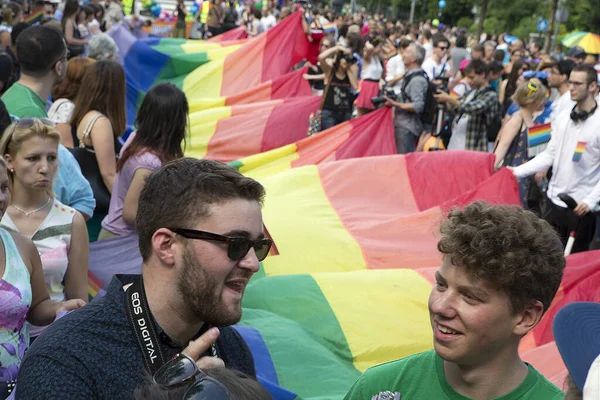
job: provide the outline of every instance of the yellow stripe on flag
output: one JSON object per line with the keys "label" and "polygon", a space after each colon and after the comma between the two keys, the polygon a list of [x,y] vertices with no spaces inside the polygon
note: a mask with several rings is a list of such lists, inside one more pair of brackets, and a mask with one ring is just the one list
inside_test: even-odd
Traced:
{"label": "yellow stripe on flag", "polygon": [[239,170],[247,176],[260,180],[265,178],[290,169],[292,162],[298,159],[297,147],[295,143],[269,151],[246,157],[240,160],[243,164]]}
{"label": "yellow stripe on flag", "polygon": [[[314,273],[323,271],[322,260],[333,258],[348,271],[366,268],[361,250],[355,239],[351,236],[332,207],[324,191],[320,181],[319,172],[316,166],[308,166],[294,169],[269,177],[261,182],[265,187],[267,194],[263,211],[263,220],[278,249],[279,255],[268,257],[263,263],[266,275],[275,275],[301,273]],[[318,215],[319,223],[315,225],[313,218]]]}
{"label": "yellow stripe on flag", "polygon": [[203,98],[216,98],[221,97],[221,90],[223,79],[224,59],[212,61],[199,67],[185,77],[183,85],[183,91],[185,92],[188,99]]}
{"label": "yellow stripe on flag", "polygon": [[190,120],[191,134],[189,146],[186,148],[185,155],[188,157],[203,158],[206,154],[208,144],[215,132],[219,121],[223,119],[231,117],[232,113],[232,107],[220,107],[218,108],[213,108],[200,112],[190,113]]}
{"label": "yellow stripe on flag", "polygon": [[416,271],[407,269],[369,270],[346,273],[314,274],[315,279],[337,318],[352,354],[355,367],[362,372],[371,367],[382,363],[403,358],[413,354],[431,349],[433,344],[427,304],[432,285]]}

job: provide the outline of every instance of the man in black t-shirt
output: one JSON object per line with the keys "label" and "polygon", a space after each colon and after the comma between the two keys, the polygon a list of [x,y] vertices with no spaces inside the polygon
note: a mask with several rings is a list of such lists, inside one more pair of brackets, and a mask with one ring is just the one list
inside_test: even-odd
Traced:
{"label": "man in black t-shirt", "polygon": [[[262,185],[221,162],[183,158],[166,164],[147,178],[139,199],[136,222],[142,259],[142,275],[117,275],[112,281],[105,297],[55,322],[38,338],[27,352],[21,367],[16,394],[17,399],[119,399],[132,397],[134,389],[143,382],[144,366],[150,372],[184,349],[188,343],[206,333],[214,343],[196,362],[201,369],[224,366],[255,376],[253,358],[245,342],[231,325],[240,321],[242,310],[241,303],[246,285],[270,250],[271,241],[264,238],[261,208],[265,193]],[[148,318],[141,322],[145,312]]]}

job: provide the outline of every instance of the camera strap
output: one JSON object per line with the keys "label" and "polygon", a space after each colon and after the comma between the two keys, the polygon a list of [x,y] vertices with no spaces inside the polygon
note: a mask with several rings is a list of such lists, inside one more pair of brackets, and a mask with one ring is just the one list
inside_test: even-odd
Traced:
{"label": "camera strap", "polygon": [[136,337],[136,341],[142,354],[143,361],[145,369],[152,375],[164,364],[165,360],[160,347],[155,325],[148,305],[144,289],[142,276],[138,276],[126,291],[126,309],[128,318]]}

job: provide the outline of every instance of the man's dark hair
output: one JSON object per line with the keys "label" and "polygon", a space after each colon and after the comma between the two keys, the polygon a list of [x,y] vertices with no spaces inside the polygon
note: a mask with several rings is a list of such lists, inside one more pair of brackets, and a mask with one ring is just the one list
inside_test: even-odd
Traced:
{"label": "man's dark hair", "polygon": [[38,25],[25,29],[19,37],[16,43],[17,56],[23,73],[34,77],[42,77],[52,70],[56,62],[66,57],[66,46],[62,34],[57,30],[44,26]]}
{"label": "man's dark hair", "polygon": [[482,201],[477,201],[460,210],[456,208],[452,209],[440,228],[442,236],[438,244],[438,249],[444,256],[449,257],[452,265],[464,267],[472,276],[486,281],[505,291],[510,299],[510,307],[513,314],[521,312],[534,301],[538,300],[543,304],[544,312],[548,309],[560,285],[565,265],[562,243],[558,235],[548,223],[531,212],[525,210],[518,206],[500,205],[490,205]]}
{"label": "man's dark hair", "polygon": [[441,35],[435,35],[435,36],[432,43],[434,47],[438,47],[440,43],[445,43],[448,47],[449,45],[449,41],[445,36]]}
{"label": "man's dark hair", "polygon": [[456,47],[461,48],[466,48],[467,43],[467,39],[466,36],[462,35],[458,35],[456,39]]}
{"label": "man's dark hair", "polygon": [[572,60],[568,59],[564,59],[557,62],[555,66],[559,72],[560,75],[566,75],[567,79],[568,79],[575,65],[575,64]]}
{"label": "man's dark hair", "polygon": [[[266,389],[256,380],[240,371],[223,368],[212,368],[203,370],[208,376],[216,380],[226,388],[235,399],[254,400],[272,400],[272,397]],[[193,385],[193,381],[183,385],[178,385],[171,388],[165,388],[153,382],[152,377],[145,373],[142,385],[134,390],[134,400],[162,400],[181,399],[188,389]]]}
{"label": "man's dark hair", "polygon": [[16,45],[17,40],[21,33],[27,29],[31,26],[27,23],[23,22],[20,22],[13,27],[11,33],[11,41],[13,45]]}
{"label": "man's dark hair", "polygon": [[500,72],[504,71],[504,67],[501,63],[494,61],[493,61],[487,64],[487,74],[492,73],[496,74]]}
{"label": "man's dark hair", "polygon": [[244,199],[257,202],[262,205],[265,194],[264,187],[254,179],[246,177],[233,168],[222,162],[204,159],[182,158],[168,163],[148,177],[139,198],[136,220],[136,227],[139,237],[139,247],[143,260],[147,261],[152,253],[152,236],[158,229],[167,227],[192,228],[195,223],[209,215],[211,205],[235,199]]}
{"label": "man's dark hair", "polygon": [[494,61],[499,63],[503,63],[505,56],[506,53],[502,50],[499,49],[494,51],[493,58]]}
{"label": "man's dark hair", "polygon": [[598,78],[598,73],[593,66],[585,64],[581,64],[583,65],[578,65],[573,68],[571,72],[585,72],[586,74],[586,81],[587,85],[589,85],[593,82],[597,82]]}
{"label": "man's dark hair", "polygon": [[465,69],[465,74],[469,74],[469,73],[473,72],[478,75],[484,74],[487,76],[488,72],[488,68],[486,63],[482,60],[478,59],[474,59],[469,62]]}

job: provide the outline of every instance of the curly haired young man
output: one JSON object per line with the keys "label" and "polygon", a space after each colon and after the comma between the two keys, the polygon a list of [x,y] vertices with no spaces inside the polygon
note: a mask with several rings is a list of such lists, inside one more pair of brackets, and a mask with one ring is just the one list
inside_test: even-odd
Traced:
{"label": "curly haired young man", "polygon": [[518,349],[520,340],[536,326],[549,306],[561,282],[565,263],[560,239],[550,225],[530,212],[515,206],[494,206],[481,202],[475,202],[461,210],[453,209],[441,226],[441,238],[437,247],[443,255],[443,262],[436,274],[436,283],[432,289],[428,305],[434,340],[434,350],[418,354],[369,369],[353,386],[345,399],[376,400],[390,399],[483,400],[557,400],[563,398],[563,393],[531,366],[520,359]]}

